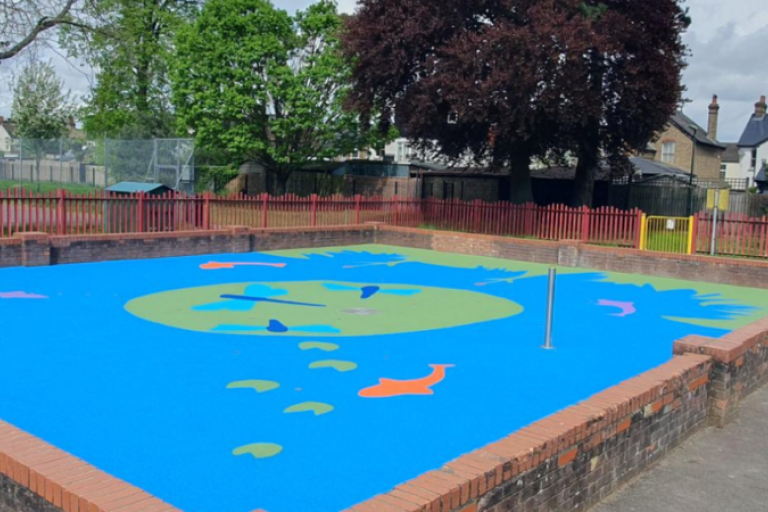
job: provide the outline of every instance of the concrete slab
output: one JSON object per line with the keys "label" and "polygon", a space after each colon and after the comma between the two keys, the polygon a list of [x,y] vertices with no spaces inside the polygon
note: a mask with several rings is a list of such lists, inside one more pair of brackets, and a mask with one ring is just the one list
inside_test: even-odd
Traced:
{"label": "concrete slab", "polygon": [[742,402],[740,417],[723,429],[709,428],[697,434],[667,456],[663,461],[630,484],[594,507],[592,512],[752,512],[765,509],[768,500],[768,440],[768,386],[764,386]]}

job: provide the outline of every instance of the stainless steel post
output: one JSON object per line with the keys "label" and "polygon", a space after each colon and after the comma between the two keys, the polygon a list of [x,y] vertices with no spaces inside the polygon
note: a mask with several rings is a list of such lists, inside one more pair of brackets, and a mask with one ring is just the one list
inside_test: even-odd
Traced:
{"label": "stainless steel post", "polygon": [[716,236],[716,232],[718,217],[718,210],[720,190],[718,188],[715,192],[715,196],[713,214],[712,227],[710,247],[710,255],[715,256]]}
{"label": "stainless steel post", "polygon": [[543,348],[548,349],[552,349],[552,330],[554,310],[555,291],[556,273],[556,268],[550,268],[548,274],[548,288],[547,307],[546,316],[545,337],[545,341]]}

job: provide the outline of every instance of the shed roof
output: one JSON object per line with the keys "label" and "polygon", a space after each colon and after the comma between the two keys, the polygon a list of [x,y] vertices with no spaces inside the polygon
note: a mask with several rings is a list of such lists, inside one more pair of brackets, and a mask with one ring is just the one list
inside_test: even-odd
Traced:
{"label": "shed roof", "polygon": [[157,194],[158,193],[162,193],[172,190],[168,187],[161,183],[126,182],[121,182],[107,188],[107,192],[126,193],[140,193],[140,192]]}

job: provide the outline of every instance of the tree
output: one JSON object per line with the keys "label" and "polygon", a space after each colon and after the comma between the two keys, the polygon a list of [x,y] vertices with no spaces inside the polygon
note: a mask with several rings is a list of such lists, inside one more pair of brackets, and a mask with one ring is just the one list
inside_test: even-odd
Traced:
{"label": "tree", "polygon": [[16,126],[16,135],[23,139],[29,139],[29,143],[35,155],[36,180],[39,181],[39,169],[41,156],[47,141],[61,137],[65,132],[68,120],[74,111],[69,91],[64,92],[62,80],[57,76],[51,64],[34,61],[24,67],[14,88],[14,93],[12,105],[12,117]]}
{"label": "tree", "polygon": [[172,71],[173,97],[181,127],[195,129],[197,145],[222,148],[238,163],[250,161],[260,164],[267,172],[270,193],[283,194],[290,174],[310,161],[331,158],[365,144],[358,115],[342,108],[348,90],[349,66],[338,52],[338,32],[342,24],[334,2],[323,0],[292,16],[276,8],[266,0],[208,0],[195,23],[180,30],[177,40],[177,54]]}
{"label": "tree", "polygon": [[682,97],[681,73],[685,66],[686,48],[681,39],[690,19],[678,0],[649,0],[643,3],[624,0],[589,0],[578,3],[575,7],[586,22],[585,33],[589,34],[590,42],[588,49],[581,57],[582,73],[572,84],[575,101],[584,107],[570,121],[569,130],[574,152],[578,159],[573,201],[573,206],[592,205],[595,173],[602,155],[610,161],[622,161],[627,154],[643,148],[652,137],[666,125]]}
{"label": "tree", "polygon": [[50,30],[62,25],[85,26],[76,19],[75,7],[79,0],[0,0],[0,17],[3,21],[0,25],[0,63],[17,55],[24,49],[32,44]]}
{"label": "tree", "polygon": [[173,40],[178,29],[193,19],[200,3],[195,0],[152,0],[141,2],[133,0],[100,0],[88,3],[85,11],[91,30],[66,30],[62,41],[71,55],[83,58],[97,70],[96,81],[81,112],[85,130],[92,135],[131,138],[167,137],[176,134],[175,120],[170,101],[169,64],[173,54]]}
{"label": "tree", "polygon": [[355,61],[353,106],[365,113],[373,109],[384,111],[384,125],[394,118],[422,149],[429,146],[452,159],[473,159],[476,163],[496,169],[510,168],[511,200],[518,202],[532,201],[530,166],[533,157],[543,157],[559,150],[563,110],[571,107],[564,100],[577,67],[562,55],[585,50],[580,22],[570,15],[567,2],[556,0],[481,0],[470,2],[459,0],[363,0],[356,15],[349,20],[344,37],[346,54]]}

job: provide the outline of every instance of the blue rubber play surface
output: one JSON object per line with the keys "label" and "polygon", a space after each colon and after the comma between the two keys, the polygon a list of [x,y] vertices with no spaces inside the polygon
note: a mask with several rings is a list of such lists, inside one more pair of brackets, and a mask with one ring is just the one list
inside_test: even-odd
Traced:
{"label": "blue rubber play surface", "polygon": [[336,512],[371,497],[671,358],[672,341],[692,333],[717,337],[764,314],[765,292],[563,268],[558,282],[553,351],[542,350],[547,276],[546,267],[528,263],[457,256],[380,246],[339,249],[220,255],[41,267],[0,269],[0,418],[188,512]]}

